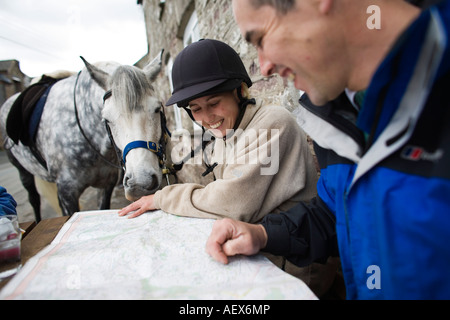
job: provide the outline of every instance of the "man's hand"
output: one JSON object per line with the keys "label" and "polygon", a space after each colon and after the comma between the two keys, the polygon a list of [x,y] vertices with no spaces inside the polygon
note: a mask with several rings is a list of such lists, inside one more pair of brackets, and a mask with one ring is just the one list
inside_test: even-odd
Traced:
{"label": "man's hand", "polygon": [[134,218],[146,212],[151,210],[155,210],[157,208],[155,208],[153,199],[154,195],[147,195],[149,196],[144,196],[142,197],[138,200],[132,203],[118,212],[119,216],[124,216],[133,211],[136,211],[127,217],[129,218]]}
{"label": "man's hand", "polygon": [[251,224],[226,218],[226,219],[216,221],[213,226],[212,231],[208,239],[206,246],[206,252],[216,260],[224,264],[228,264],[228,256],[233,256],[239,254],[248,255],[252,255],[257,253],[266,246],[267,240],[267,234],[264,227],[260,225]]}

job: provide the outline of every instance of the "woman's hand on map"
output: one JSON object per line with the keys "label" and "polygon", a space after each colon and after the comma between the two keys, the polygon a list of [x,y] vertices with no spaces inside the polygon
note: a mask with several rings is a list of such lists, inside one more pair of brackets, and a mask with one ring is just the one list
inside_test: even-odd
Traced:
{"label": "woman's hand on map", "polygon": [[228,256],[233,256],[239,254],[248,255],[252,255],[257,253],[266,246],[267,240],[267,234],[264,227],[259,224],[251,224],[226,218],[226,219],[216,221],[214,224],[206,245],[206,251],[214,259],[224,264],[228,264]]}
{"label": "woman's hand on map", "polygon": [[[129,215],[126,217],[130,218],[134,218],[148,211],[155,210],[156,208],[154,205],[154,203],[153,199],[154,195],[147,195],[149,196],[144,196],[142,197],[138,200],[132,203],[118,212],[119,216],[122,216]],[[132,213],[133,214],[128,215],[131,211],[136,211]]]}

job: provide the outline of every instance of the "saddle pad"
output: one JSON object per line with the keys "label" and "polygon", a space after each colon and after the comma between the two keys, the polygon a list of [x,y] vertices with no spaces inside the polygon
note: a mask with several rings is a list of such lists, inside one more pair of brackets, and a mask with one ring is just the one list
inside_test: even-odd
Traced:
{"label": "saddle pad", "polygon": [[[57,82],[57,80],[44,75],[39,82],[30,86],[21,93],[12,106],[7,118],[6,127],[8,136],[17,144],[21,141],[23,145],[30,146],[34,145],[34,135],[37,129],[38,123],[33,123],[33,128],[35,129],[30,130],[31,119],[39,121],[45,104],[46,97],[52,85]],[[45,93],[47,93],[44,100],[40,101],[40,111],[35,113],[34,113],[37,103]],[[33,132],[33,136],[29,134]]]}
{"label": "saddle pad", "polygon": [[34,108],[30,118],[28,128],[29,128],[28,135],[31,141],[35,141],[35,137],[40,121],[46,101],[52,85],[50,85],[40,97]]}

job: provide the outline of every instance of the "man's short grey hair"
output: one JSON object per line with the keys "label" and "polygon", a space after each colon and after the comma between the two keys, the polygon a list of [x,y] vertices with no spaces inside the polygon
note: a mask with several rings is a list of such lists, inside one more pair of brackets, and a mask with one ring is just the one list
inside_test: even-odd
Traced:
{"label": "man's short grey hair", "polygon": [[254,8],[257,9],[265,5],[268,5],[274,8],[278,13],[283,15],[285,14],[293,8],[295,7],[296,0],[251,0],[251,2]]}

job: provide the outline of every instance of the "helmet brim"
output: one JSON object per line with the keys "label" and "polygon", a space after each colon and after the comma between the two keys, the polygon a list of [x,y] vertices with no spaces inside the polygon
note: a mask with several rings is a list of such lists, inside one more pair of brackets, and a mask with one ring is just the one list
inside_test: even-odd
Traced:
{"label": "helmet brim", "polygon": [[243,81],[242,79],[220,79],[218,80],[214,80],[207,82],[201,83],[184,88],[178,91],[172,95],[170,99],[166,103],[166,107],[176,103],[180,107],[185,107],[191,101],[197,98],[214,94],[230,91],[240,86]]}
{"label": "helmet brim", "polygon": [[210,89],[215,87],[226,81],[228,79],[217,79],[219,80],[214,80],[207,82],[200,83],[181,89],[176,92],[175,91],[166,103],[166,106],[168,106],[184,101],[190,100],[191,98],[209,90]]}

